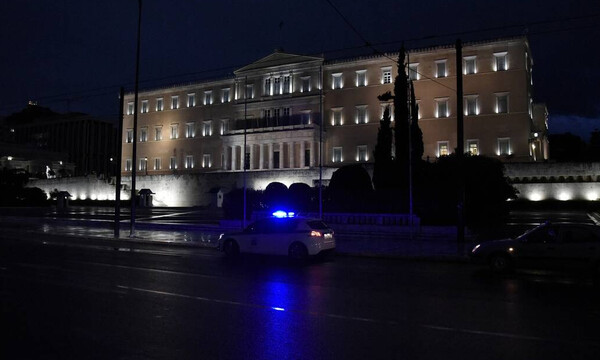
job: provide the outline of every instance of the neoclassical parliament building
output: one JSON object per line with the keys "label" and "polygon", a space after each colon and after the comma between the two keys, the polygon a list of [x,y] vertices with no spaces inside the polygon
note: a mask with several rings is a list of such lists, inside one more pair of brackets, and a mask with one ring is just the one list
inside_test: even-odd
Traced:
{"label": "neoclassical parliament building", "polygon": [[[239,172],[243,170],[245,157],[250,176],[259,172],[290,169],[311,170],[319,167],[319,150],[322,142],[323,166],[332,169],[349,164],[372,164],[378,129],[384,108],[393,104],[379,101],[377,96],[387,91],[393,91],[393,82],[399,70],[396,61],[398,53],[332,60],[321,57],[297,55],[278,51],[237,70],[228,78],[141,91],[139,95],[137,134],[133,133],[134,93],[127,94],[124,101],[122,172],[127,177],[135,165],[138,176]],[[548,158],[546,105],[533,103],[532,57],[527,39],[522,37],[463,44],[462,53],[464,98],[456,99],[456,53],[454,45],[408,50],[406,71],[414,84],[419,110],[419,124],[423,132],[424,158],[431,161],[454,152],[457,146],[457,101],[463,101],[464,117],[464,151],[512,162],[542,161]],[[137,144],[137,159],[132,159],[132,143],[135,137]]]}

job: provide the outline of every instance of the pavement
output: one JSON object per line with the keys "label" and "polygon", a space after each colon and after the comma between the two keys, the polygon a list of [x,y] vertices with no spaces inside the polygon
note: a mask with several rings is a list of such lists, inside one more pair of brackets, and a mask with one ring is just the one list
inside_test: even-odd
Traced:
{"label": "pavement", "polygon": [[[115,238],[114,225],[114,212],[112,208],[82,208],[69,209],[68,213],[58,212],[53,208],[16,209],[12,211],[4,209],[0,212],[0,226],[4,231],[19,235],[43,234],[47,236],[77,238],[96,242],[100,240],[119,240],[120,244],[126,243],[151,244],[169,244],[175,246],[215,249],[220,233],[236,230],[219,224],[218,219],[202,214],[203,210],[185,209],[155,209],[151,212],[142,213],[136,219],[134,232],[132,237],[128,212],[122,211],[119,234]],[[412,233],[406,229],[379,229],[370,227],[362,231],[341,226],[330,225],[336,232],[336,255],[345,256],[378,257],[445,261],[467,261],[466,252],[475,245],[470,241],[460,246],[456,242],[455,233],[446,231],[436,231],[417,229]]]}

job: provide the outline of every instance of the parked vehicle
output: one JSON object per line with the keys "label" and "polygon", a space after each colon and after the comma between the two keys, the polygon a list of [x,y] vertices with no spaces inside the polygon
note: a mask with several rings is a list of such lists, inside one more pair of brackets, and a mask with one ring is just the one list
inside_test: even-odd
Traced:
{"label": "parked vehicle", "polygon": [[596,277],[600,274],[600,227],[588,224],[571,224],[546,222],[513,239],[507,239],[484,242],[477,245],[472,249],[470,255],[473,262],[488,265],[495,272],[506,272],[518,268],[552,269],[557,270],[583,270],[593,272]]}
{"label": "parked vehicle", "polygon": [[304,260],[311,256],[333,251],[336,247],[334,233],[322,220],[318,219],[295,216],[294,213],[282,212],[275,212],[274,216],[256,221],[240,232],[226,233],[221,235],[219,239],[219,249],[225,253],[229,258],[242,253],[277,255],[286,255],[295,260]]}

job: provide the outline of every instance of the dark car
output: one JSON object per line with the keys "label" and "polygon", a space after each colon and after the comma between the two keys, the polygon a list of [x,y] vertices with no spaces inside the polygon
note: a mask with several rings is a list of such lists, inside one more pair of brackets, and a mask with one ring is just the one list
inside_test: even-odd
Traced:
{"label": "dark car", "polygon": [[472,262],[489,265],[494,272],[507,272],[517,267],[527,268],[561,270],[581,270],[590,271],[597,276],[600,271],[600,226],[585,224],[574,224],[552,223],[546,222],[513,239],[496,240],[480,243],[473,248],[470,254]]}

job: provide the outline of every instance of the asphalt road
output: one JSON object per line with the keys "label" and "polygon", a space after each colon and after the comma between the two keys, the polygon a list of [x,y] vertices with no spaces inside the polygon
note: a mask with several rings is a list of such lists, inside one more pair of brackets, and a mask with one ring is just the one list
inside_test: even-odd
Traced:
{"label": "asphalt road", "polygon": [[600,292],[586,279],[560,274],[528,272],[506,277],[496,277],[469,264],[341,257],[294,267],[282,258],[244,257],[232,263],[211,249],[176,248],[162,245],[134,245],[113,241],[75,242],[42,236],[14,239],[0,236],[1,326],[0,359],[406,359],[600,359]]}

